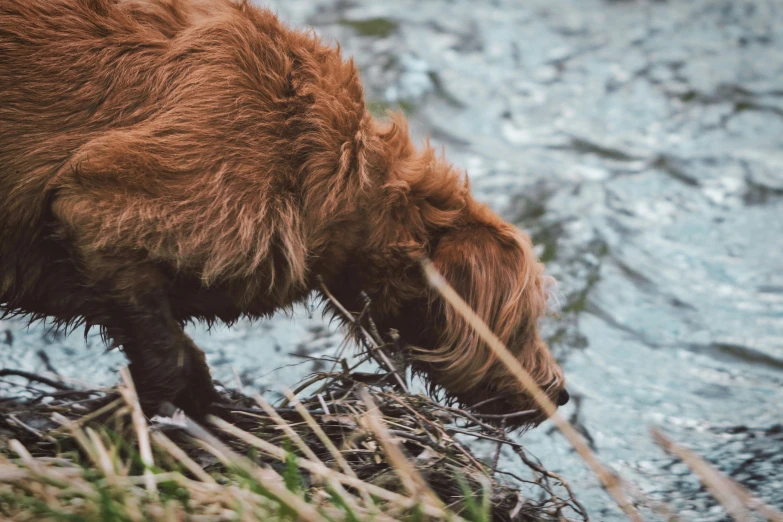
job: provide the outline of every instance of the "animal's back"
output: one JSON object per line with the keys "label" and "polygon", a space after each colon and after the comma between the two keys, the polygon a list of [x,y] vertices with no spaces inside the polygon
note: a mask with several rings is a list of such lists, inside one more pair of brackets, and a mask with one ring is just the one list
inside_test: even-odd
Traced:
{"label": "animal's back", "polygon": [[[3,130],[0,140],[0,186],[5,194],[18,198],[17,209],[34,212],[40,205],[29,206],[44,193],[42,189],[74,151],[98,133],[132,124],[148,114],[154,83],[149,82],[150,68],[164,49],[164,34],[155,35],[152,27],[143,34],[130,21],[110,17],[104,6],[115,2],[77,0],[4,0],[0,5],[0,124]],[[26,221],[3,205],[4,217],[20,224]]]}
{"label": "animal's back", "polygon": [[[38,295],[52,290],[56,281],[63,280],[62,286],[77,286],[72,272],[75,268],[63,246],[51,238],[55,232],[50,221],[51,188],[57,175],[64,173],[74,152],[95,137],[112,129],[130,125],[144,117],[145,107],[152,95],[141,53],[148,55],[146,61],[163,50],[163,34],[153,39],[151,30],[142,36],[128,23],[109,16],[106,7],[114,2],[70,0],[4,0],[0,5],[0,173],[0,301],[12,309],[38,299]],[[141,43],[143,38],[143,52],[132,49],[132,40]]]}
{"label": "animal's back", "polygon": [[[41,302],[74,299],[84,286],[76,272],[88,270],[71,247],[76,241],[86,250],[111,250],[108,255],[128,259],[138,252],[156,262],[190,269],[197,279],[217,281],[261,273],[268,280],[277,268],[269,245],[285,243],[289,280],[303,278],[304,239],[292,237],[310,226],[299,221],[299,206],[310,197],[301,187],[312,183],[314,199],[329,197],[318,185],[338,189],[341,182],[312,176],[306,161],[330,174],[338,172],[346,142],[351,141],[365,109],[355,68],[309,35],[288,30],[271,13],[227,0],[3,0],[0,4],[0,203],[0,306],[45,315],[85,315],[69,304],[54,309]],[[308,108],[314,105],[330,107],[313,116]],[[81,236],[62,239],[75,229]]]}

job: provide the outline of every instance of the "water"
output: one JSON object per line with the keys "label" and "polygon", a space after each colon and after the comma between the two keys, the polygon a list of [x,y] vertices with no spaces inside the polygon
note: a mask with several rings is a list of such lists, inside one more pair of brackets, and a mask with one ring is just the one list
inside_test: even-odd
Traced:
{"label": "water", "polygon": [[[416,134],[446,147],[449,158],[469,171],[476,196],[531,233],[550,272],[560,281],[560,318],[550,318],[544,328],[566,370],[573,399],[563,410],[590,441],[598,456],[652,498],[662,499],[690,520],[723,520],[725,515],[684,466],[665,456],[652,442],[647,430],[652,424],[702,454],[768,502],[783,510],[783,21],[781,0],[602,1],[598,0],[500,0],[479,4],[465,0],[331,2],[291,0],[271,4],[286,21],[298,26],[314,25],[322,35],[336,38],[361,67],[372,108],[401,107],[409,113]],[[213,330],[190,329],[205,350],[219,380],[265,391],[293,384],[316,364],[289,354],[334,354],[342,338],[315,313],[300,309],[294,317]],[[49,366],[70,377],[95,383],[111,383],[122,360],[118,354],[102,354],[99,339],[77,335],[63,338],[7,321],[0,324],[0,357],[4,366],[43,371]],[[591,474],[548,423],[519,437],[548,467],[568,478],[596,521],[623,519]],[[478,454],[490,456],[495,447],[475,444]]]}

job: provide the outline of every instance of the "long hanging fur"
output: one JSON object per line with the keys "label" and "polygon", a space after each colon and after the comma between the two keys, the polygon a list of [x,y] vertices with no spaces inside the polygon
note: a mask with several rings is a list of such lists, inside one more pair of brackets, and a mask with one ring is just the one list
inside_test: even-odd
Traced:
{"label": "long hanging fur", "polygon": [[[366,110],[357,67],[311,33],[285,28],[270,11],[226,0],[5,0],[0,3],[0,312],[52,319],[56,325],[96,324],[128,352],[145,324],[189,353],[196,348],[176,329],[189,320],[234,322],[240,316],[260,317],[308,298],[321,278],[346,304],[358,306],[360,290],[371,295],[373,316],[383,328],[398,328],[410,346],[414,368],[456,400],[468,405],[495,399],[481,411],[506,413],[532,407],[529,398],[464,322],[428,289],[415,260],[427,255],[553,397],[562,397],[563,375],[538,334],[537,321],[546,311],[546,279],[528,237],[473,200],[466,177],[426,145],[416,150],[401,115],[377,122]],[[187,387],[211,387],[205,371],[184,370],[163,356],[168,341],[137,356],[135,379],[144,366],[150,400],[167,400]],[[180,373],[185,377],[168,387],[158,382]]]}

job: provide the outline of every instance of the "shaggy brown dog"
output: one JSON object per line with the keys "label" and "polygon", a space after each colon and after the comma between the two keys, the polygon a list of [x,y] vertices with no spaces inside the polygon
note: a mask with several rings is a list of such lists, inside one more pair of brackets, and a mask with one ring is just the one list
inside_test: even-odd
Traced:
{"label": "shaggy brown dog", "polygon": [[554,399],[567,400],[561,371],[537,333],[537,320],[546,310],[546,280],[528,238],[471,198],[466,178],[427,147],[416,151],[400,116],[380,124],[367,113],[357,68],[311,34],[287,29],[270,12],[227,0],[0,0],[0,302],[6,313],[22,313],[64,324],[96,325],[126,353],[146,412],[169,400],[198,416],[216,397],[204,356],[182,330],[188,319],[233,322],[243,316],[260,317],[309,298],[321,279],[349,309],[361,309],[360,290],[372,298],[371,313],[382,330],[395,327],[411,348],[411,365],[451,397],[491,415],[530,409],[532,401],[465,323],[428,288],[416,259],[426,255],[510,348]]}

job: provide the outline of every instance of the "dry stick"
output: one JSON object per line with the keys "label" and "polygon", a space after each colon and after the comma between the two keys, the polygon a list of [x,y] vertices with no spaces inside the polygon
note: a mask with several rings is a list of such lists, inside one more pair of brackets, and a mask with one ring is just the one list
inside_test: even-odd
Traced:
{"label": "dry stick", "polygon": [[[294,395],[299,393],[308,387],[324,379],[328,378],[328,374],[318,373],[307,378],[298,384],[294,391]],[[288,400],[281,401],[279,409],[286,407],[288,404]]]}
{"label": "dry stick", "polygon": [[404,380],[394,365],[389,359],[382,348],[381,343],[370,334],[363,325],[357,322],[353,315],[334,297],[323,282],[324,281],[320,281],[321,289],[326,296],[345,317],[345,318],[353,323],[362,333],[367,341],[375,351],[379,354],[383,361],[392,372],[397,380],[403,391],[409,394],[409,390]]}
{"label": "dry stick", "polygon": [[[38,458],[34,458],[20,442],[16,439],[9,440],[9,448],[17,454],[28,469],[29,473],[24,473],[25,477],[29,478],[31,473],[35,478],[53,480],[62,483],[68,484],[68,487],[80,493],[88,498],[93,492],[92,488],[85,486],[81,481],[73,479],[82,476],[83,470],[77,469],[66,470],[61,468],[55,468],[43,465]],[[20,477],[6,467],[5,470],[0,471],[0,477],[4,481],[11,481]]]}
{"label": "dry stick", "polygon": [[58,390],[69,391],[75,391],[75,389],[61,381],[53,379],[40,375],[22,370],[6,369],[0,369],[0,377],[9,376],[16,376],[24,378],[30,381],[32,381],[47,385]]}
{"label": "dry stick", "polygon": [[58,413],[53,413],[51,418],[69,430],[72,437],[81,447],[96,467],[100,467],[100,462],[99,457],[96,453],[94,448],[87,438],[83,430],[79,426],[69,419]]}
{"label": "dry stick", "polygon": [[527,466],[543,477],[544,485],[541,486],[554,497],[560,498],[553,494],[548,478],[556,479],[569,495],[569,501],[575,505],[578,513],[582,515],[585,522],[589,522],[589,516],[585,508],[577,499],[569,483],[562,477],[558,474],[547,470],[541,466],[531,461],[526,455],[522,446],[512,442],[507,441],[514,451]]}
{"label": "dry stick", "polygon": [[736,520],[740,521],[751,520],[748,508],[756,511],[772,522],[783,522],[783,514],[756,498],[741,485],[722,473],[701,457],[694,452],[675,443],[656,428],[650,428],[651,433],[656,443],[660,445],[663,450],[683,461],[691,470],[694,474],[698,475],[711,494],[723,505],[727,512]]}
{"label": "dry stick", "polygon": [[152,440],[160,447],[166,451],[176,460],[182,464],[196,477],[203,482],[213,484],[217,484],[214,478],[210,475],[199,465],[188,456],[186,452],[177,445],[161,432],[156,432],[152,434]]}
{"label": "dry stick", "polygon": [[553,497],[559,498],[552,490],[548,483],[548,478],[553,478],[559,482],[566,490],[569,495],[569,501],[575,505],[575,510],[583,517],[585,521],[589,520],[586,510],[576,498],[569,484],[560,476],[547,470],[528,459],[521,445],[509,439],[506,432],[497,427],[486,424],[479,420],[473,415],[464,410],[451,407],[441,406],[441,408],[470,421],[489,432],[497,436],[488,435],[480,432],[464,430],[456,427],[450,427],[449,430],[454,432],[500,443],[509,445],[525,464],[541,476],[546,484],[538,484],[543,488]]}
{"label": "dry stick", "polygon": [[330,415],[330,412],[326,403],[321,393],[317,393],[317,398],[323,409],[323,411],[325,415]]}
{"label": "dry stick", "polygon": [[484,465],[480,464],[471,453],[466,450],[460,442],[446,431],[443,426],[433,422],[423,416],[418,412],[393,395],[381,392],[383,395],[396,402],[409,411],[422,422],[425,422],[436,429],[440,431],[440,436],[454,443],[456,448],[474,464],[476,468],[486,475],[487,475]]}
{"label": "dry stick", "polygon": [[[326,447],[345,474],[354,478],[359,479],[354,471],[337,448],[318,424],[306,408],[293,395],[290,390],[284,389],[284,394],[302,417],[321,442]],[[364,501],[368,508],[372,508],[374,504],[369,494],[365,490],[360,490]],[[325,403],[323,403],[324,412],[328,412]],[[319,400],[324,401],[319,394]],[[259,396],[256,400],[263,399]]]}
{"label": "dry stick", "polygon": [[447,407],[443,406],[442,408],[459,415],[491,433],[498,435],[493,436],[478,432],[465,430],[451,426],[448,430],[458,433],[503,444],[509,445],[525,464],[536,472],[543,479],[544,484],[537,483],[554,498],[558,498],[549,485],[548,478],[553,478],[561,484],[569,495],[568,501],[573,504],[572,508],[580,514],[586,522],[590,519],[584,507],[577,499],[567,481],[560,476],[547,470],[528,459],[522,446],[507,438],[507,433],[496,427],[485,424],[469,413],[463,410],[451,407]]}
{"label": "dry stick", "polygon": [[[71,421],[74,425],[81,426],[106,413],[116,408],[124,402],[122,398],[118,398],[106,405],[75,420]],[[52,431],[51,435],[55,436],[66,428],[63,426]]]}
{"label": "dry stick", "polygon": [[35,436],[39,439],[44,439],[44,434],[40,431],[36,429],[29,426],[16,417],[16,415],[10,413],[6,415],[8,420],[19,427]]}
{"label": "dry stick", "polygon": [[110,484],[116,485],[116,471],[113,463],[108,451],[97,433],[92,428],[88,427],[84,430],[92,444],[98,459],[98,467],[102,470],[104,475]]}
{"label": "dry stick", "polygon": [[[289,438],[303,453],[308,459],[318,464],[325,465],[314,452],[291,427],[274,409],[270,404],[259,395],[256,395],[255,400],[284,432]],[[347,493],[339,482],[330,478],[326,478],[327,483],[333,488],[348,505],[353,512],[359,511],[359,507],[355,503],[352,497]],[[287,396],[290,400],[291,395],[288,392]],[[371,503],[366,506],[369,508],[373,505]]]}
{"label": "dry stick", "polygon": [[144,476],[146,479],[146,489],[152,496],[157,496],[157,491],[156,482],[153,475],[152,470],[154,463],[146,420],[142,412],[134,384],[129,371],[127,367],[123,367],[120,371],[125,387],[119,387],[119,391],[131,410],[131,418],[137,435],[141,460],[145,467]]}
{"label": "dry stick", "polygon": [[397,473],[403,485],[415,499],[426,498],[433,504],[443,508],[442,502],[430,488],[426,481],[410,462],[392,438],[382,419],[377,407],[365,388],[360,388],[360,395],[367,408],[365,416],[368,426],[374,433],[383,447],[387,457]]}
{"label": "dry stick", "polygon": [[[312,505],[308,504],[301,498],[293,493],[286,487],[282,478],[278,473],[271,469],[265,469],[254,466],[252,462],[234,452],[225,444],[197,423],[190,419],[183,412],[182,416],[184,428],[189,434],[200,442],[202,447],[211,453],[226,465],[232,464],[252,476],[281,503],[295,511],[300,520],[307,522],[322,522],[323,518]],[[282,460],[285,460],[285,451],[280,449],[284,456]],[[222,420],[228,426],[233,426]]]}
{"label": "dry stick", "polygon": [[424,271],[429,282],[443,297],[471,326],[509,371],[523,386],[585,461],[624,513],[633,521],[642,521],[641,515],[625,496],[619,478],[603,466],[596,458],[571,424],[558,413],[555,405],[500,340],[445,280],[430,261],[426,259],[421,261]]}
{"label": "dry stick", "polygon": [[491,475],[494,476],[497,470],[498,465],[503,445],[503,442],[498,442],[496,450],[493,458],[491,470]]}
{"label": "dry stick", "polygon": [[[302,458],[296,460],[296,464],[309,472],[322,477],[333,477],[344,485],[366,490],[369,494],[409,509],[419,505],[423,514],[438,518],[450,518],[456,522],[463,521],[460,517],[449,514],[440,507],[425,503],[421,504],[405,496],[398,494],[375,485],[337,472],[327,467]],[[207,419],[214,425],[250,445],[255,447],[284,462],[287,454],[283,449],[250,434],[219,418],[211,416]]]}

